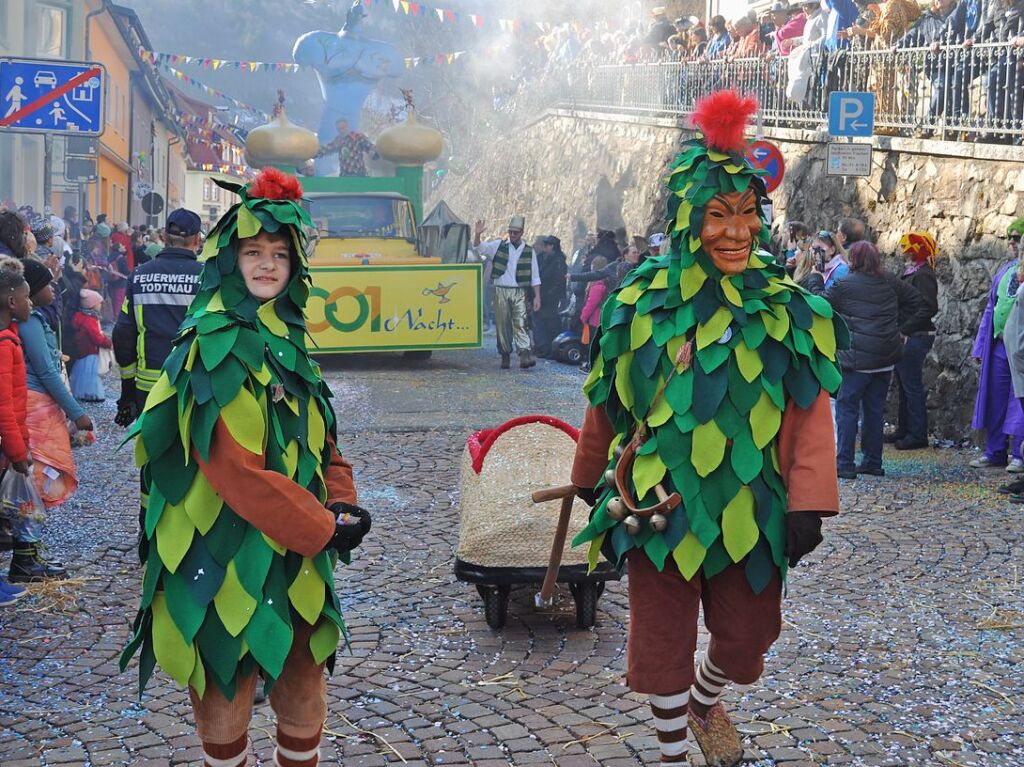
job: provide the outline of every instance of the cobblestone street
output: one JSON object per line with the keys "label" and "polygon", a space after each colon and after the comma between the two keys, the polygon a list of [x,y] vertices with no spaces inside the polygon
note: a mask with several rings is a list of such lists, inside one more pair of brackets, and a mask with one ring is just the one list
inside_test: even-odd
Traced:
{"label": "cobblestone street", "polygon": [[[610,583],[600,603],[597,628],[577,630],[570,596],[564,589],[551,612],[533,608],[533,588],[515,591],[506,630],[488,629],[476,590],[453,579],[460,457],[467,433],[528,412],[549,413],[578,424],[582,415],[581,372],[546,360],[532,371],[499,371],[491,335],[483,352],[446,352],[410,367],[400,356],[357,356],[330,361],[326,374],[335,391],[341,447],[355,466],[362,504],[374,513],[374,531],[338,580],[353,652],[340,655],[330,689],[323,764],[350,767],[450,765],[531,765],[631,767],[659,762],[646,702],[622,686],[627,614],[626,581]],[[768,658],[766,676],[751,689],[730,691],[726,703],[747,739],[751,765],[932,765],[1014,767],[1024,764],[1024,575],[1017,559],[1024,548],[1022,510],[994,491],[1007,474],[966,469],[969,451],[886,452],[887,477],[841,482],[844,514],[825,523],[825,542],[790,576],[783,635]],[[196,765],[201,757],[185,694],[159,673],[139,700],[136,664],[120,674],[117,662],[136,608],[140,573],[136,558],[137,484],[130,450],[114,453],[123,433],[112,423],[115,407],[112,399],[94,410],[100,443],[77,451],[81,486],[77,497],[51,515],[47,536],[51,552],[72,567],[75,578],[62,586],[34,587],[32,597],[0,612],[0,766],[51,765]],[[260,765],[271,764],[273,722],[269,704],[260,704],[251,729]]]}

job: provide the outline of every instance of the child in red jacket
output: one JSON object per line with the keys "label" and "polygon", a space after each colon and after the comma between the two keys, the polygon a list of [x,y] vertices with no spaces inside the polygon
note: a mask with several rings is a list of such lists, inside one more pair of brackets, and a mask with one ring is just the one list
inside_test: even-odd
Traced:
{"label": "child in red jacket", "polygon": [[102,305],[102,296],[96,291],[84,289],[80,291],[80,309],[74,313],[72,321],[80,357],[75,363],[70,376],[71,392],[79,401],[90,402],[102,402],[105,398],[105,391],[99,373],[99,348],[112,348],[111,340],[102,332],[99,313]]}
{"label": "child in red jacket", "polygon": [[[29,435],[26,416],[27,404],[26,370],[21,341],[14,320],[27,321],[33,308],[29,297],[29,287],[23,276],[23,266],[17,259],[0,256],[0,450],[6,470],[28,475],[30,470],[28,446]],[[33,531],[24,529],[37,523],[10,513],[4,507],[0,524],[11,527],[11,535],[18,540],[35,537]],[[0,575],[0,606],[9,605],[25,594],[25,589],[11,584]]]}

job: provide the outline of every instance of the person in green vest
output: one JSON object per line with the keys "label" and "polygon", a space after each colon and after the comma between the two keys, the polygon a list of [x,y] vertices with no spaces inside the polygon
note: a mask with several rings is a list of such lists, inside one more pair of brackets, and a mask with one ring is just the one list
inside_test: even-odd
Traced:
{"label": "person in green vest", "polygon": [[[980,378],[971,428],[986,430],[985,454],[969,464],[975,468],[1006,467],[1008,471],[1016,473],[1024,472],[1024,463],[1021,459],[1021,442],[1024,435],[1024,412],[1019,401],[1013,396],[1008,358],[1002,337],[1007,318],[1016,298],[1019,285],[1017,268],[1021,238],[1024,233],[1024,218],[1019,218],[1010,225],[1007,232],[1012,258],[995,275],[971,356],[980,364]],[[1007,437],[1012,437],[1012,455],[1007,455]]]}
{"label": "person in green vest", "polygon": [[536,363],[527,324],[527,299],[532,295],[532,312],[541,311],[540,274],[534,250],[522,240],[526,220],[521,216],[513,216],[508,227],[508,238],[480,242],[487,223],[478,220],[475,227],[474,246],[481,259],[490,261],[490,275],[494,289],[494,308],[497,343],[502,369],[509,369],[513,342],[522,369],[532,368]]}

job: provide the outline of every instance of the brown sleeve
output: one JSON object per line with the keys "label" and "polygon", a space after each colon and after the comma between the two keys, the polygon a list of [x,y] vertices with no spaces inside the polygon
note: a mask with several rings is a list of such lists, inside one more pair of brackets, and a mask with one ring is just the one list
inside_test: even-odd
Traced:
{"label": "brown sleeve", "polygon": [[308,557],[315,556],[329,542],[335,531],[335,517],[314,495],[283,475],[265,468],[265,458],[249,451],[236,442],[222,419],[218,419],[212,436],[209,462],[204,461],[194,449],[193,454],[205,476],[213,488],[235,513],[286,548]]}
{"label": "brown sleeve", "polygon": [[593,488],[597,485],[608,465],[608,450],[614,435],[614,430],[603,407],[587,408],[578,442],[571,477],[572,483],[578,487]]}
{"label": "brown sleeve", "polygon": [[327,488],[327,503],[345,502],[357,506],[357,495],[351,465],[339,452],[332,438],[328,437],[331,450],[331,461],[325,474],[325,480]]}
{"label": "brown sleeve", "polygon": [[803,409],[790,400],[783,414],[778,443],[778,452],[782,477],[788,492],[789,512],[811,511],[831,516],[839,513],[839,499],[836,466],[835,439],[828,394],[823,390],[809,408]]}

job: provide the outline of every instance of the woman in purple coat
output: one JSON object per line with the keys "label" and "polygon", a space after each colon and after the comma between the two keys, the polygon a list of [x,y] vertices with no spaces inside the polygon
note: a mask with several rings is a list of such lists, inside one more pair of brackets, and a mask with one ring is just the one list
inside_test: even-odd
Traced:
{"label": "woman in purple coat", "polygon": [[[1021,442],[1024,435],[1024,413],[1012,390],[1009,365],[1002,337],[1007,317],[1016,297],[1019,285],[1017,263],[1021,238],[1024,233],[1024,219],[1019,219],[1009,226],[1008,235],[1013,259],[998,271],[992,283],[989,298],[971,356],[980,361],[980,378],[971,428],[986,430],[985,452],[983,456],[971,462],[971,467],[980,468],[1006,466],[1008,471],[1016,473],[1024,472],[1024,463],[1021,459]],[[1007,463],[1007,436],[1013,437],[1012,455]]]}

